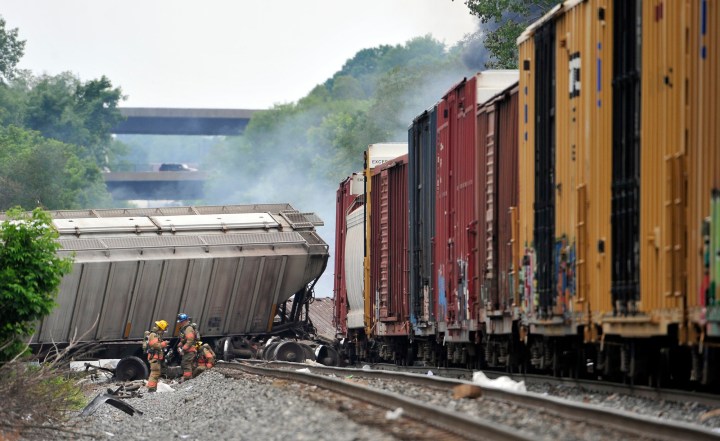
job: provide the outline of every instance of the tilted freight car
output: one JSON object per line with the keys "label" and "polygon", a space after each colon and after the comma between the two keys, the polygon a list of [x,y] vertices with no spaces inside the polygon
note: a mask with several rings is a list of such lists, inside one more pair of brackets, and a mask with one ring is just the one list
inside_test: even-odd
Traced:
{"label": "tilted freight car", "polygon": [[[58,307],[40,323],[30,345],[38,349],[49,344],[66,344],[74,339],[102,344],[103,352],[97,355],[103,358],[121,358],[118,375],[127,377],[122,371],[145,371],[137,357],[142,357],[141,340],[154,321],[162,319],[172,323],[179,312],[187,313],[198,324],[200,334],[205,342],[215,343],[220,352],[234,353],[233,336],[257,336],[297,329],[300,307],[312,297],[312,287],[325,269],[329,255],[327,244],[317,235],[314,227],[323,223],[314,213],[301,213],[288,204],[269,204],[155,208],[151,209],[106,209],[51,212],[54,226],[60,233],[61,256],[74,255],[73,271],[63,279],[57,299]],[[284,311],[284,303],[294,295],[293,311]],[[171,329],[168,336],[177,336],[178,329]]]}

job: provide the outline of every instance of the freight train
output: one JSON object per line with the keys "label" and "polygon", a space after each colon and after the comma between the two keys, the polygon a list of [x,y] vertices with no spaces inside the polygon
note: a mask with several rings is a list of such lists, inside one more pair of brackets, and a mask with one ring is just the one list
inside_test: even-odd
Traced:
{"label": "freight train", "polygon": [[[39,322],[30,341],[31,348],[38,354],[69,346],[92,347],[94,358],[120,358],[115,373],[119,379],[147,378],[148,370],[142,348],[144,334],[158,319],[174,323],[179,312],[187,313],[197,325],[202,340],[214,346],[219,356],[226,358],[256,356],[259,344],[272,336],[306,336],[314,332],[308,318],[308,307],[314,296],[313,287],[327,266],[329,247],[317,234],[315,227],[324,224],[316,214],[298,211],[289,204],[266,204],[50,211],[54,226],[59,233],[60,255],[73,257],[73,269],[61,282],[54,311]],[[166,333],[167,338],[176,338],[180,329],[171,326]]]}
{"label": "freight train", "polygon": [[406,150],[379,161],[382,144],[370,146],[365,155],[365,169],[342,182],[337,192],[334,303],[334,316],[342,358],[348,360],[390,361],[401,364],[448,365],[595,378],[660,385],[719,387],[720,379],[720,55],[720,3],[703,0],[567,0],[554,8],[520,35],[518,71],[483,71],[450,87],[435,105],[419,114],[409,126]]}

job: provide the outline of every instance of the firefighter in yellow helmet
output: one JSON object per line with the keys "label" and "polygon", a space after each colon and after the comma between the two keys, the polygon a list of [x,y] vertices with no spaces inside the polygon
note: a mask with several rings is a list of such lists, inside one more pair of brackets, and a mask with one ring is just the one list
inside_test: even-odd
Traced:
{"label": "firefighter in yellow helmet", "polygon": [[194,362],[197,350],[196,347],[195,342],[198,338],[197,331],[193,325],[189,316],[184,313],[180,313],[177,318],[177,322],[180,326],[180,331],[179,335],[178,352],[182,357],[181,363],[183,371],[183,375],[180,381],[181,383],[192,378],[192,374]]}
{"label": "firefighter in yellow helmet", "polygon": [[163,348],[167,347],[167,341],[163,341],[163,335],[169,324],[164,319],[154,322],[155,326],[148,332],[146,332],[145,343],[144,345],[146,350],[151,372],[147,384],[148,392],[155,392],[157,389],[157,384],[161,374],[161,369],[164,358]]}
{"label": "firefighter in yellow helmet", "polygon": [[216,356],[214,352],[207,343],[203,344],[203,342],[199,341],[196,344],[197,354],[195,367],[193,371],[193,378],[196,377],[206,370],[211,369],[215,365],[216,361]]}

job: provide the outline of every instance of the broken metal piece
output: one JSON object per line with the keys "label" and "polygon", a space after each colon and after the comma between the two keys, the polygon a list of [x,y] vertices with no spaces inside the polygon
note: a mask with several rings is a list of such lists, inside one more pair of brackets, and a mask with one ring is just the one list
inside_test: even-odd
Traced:
{"label": "broken metal piece", "polygon": [[85,370],[87,371],[92,368],[94,369],[106,371],[112,373],[114,376],[115,372],[115,369],[112,369],[94,365],[90,363],[85,363]]}
{"label": "broken metal piece", "polygon": [[132,416],[136,413],[142,416],[143,412],[124,402],[116,398],[112,394],[102,393],[96,396],[83,410],[80,414],[80,417],[88,416],[93,414],[101,404],[106,403],[106,402],[114,407],[127,413]]}

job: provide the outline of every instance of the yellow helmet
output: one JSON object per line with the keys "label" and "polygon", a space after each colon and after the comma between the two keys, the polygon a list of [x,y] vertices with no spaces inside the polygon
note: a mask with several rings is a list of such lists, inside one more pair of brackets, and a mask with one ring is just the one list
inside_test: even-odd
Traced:
{"label": "yellow helmet", "polygon": [[167,329],[168,325],[168,323],[164,320],[158,320],[160,321],[156,321],[155,324],[161,331],[165,331]]}

